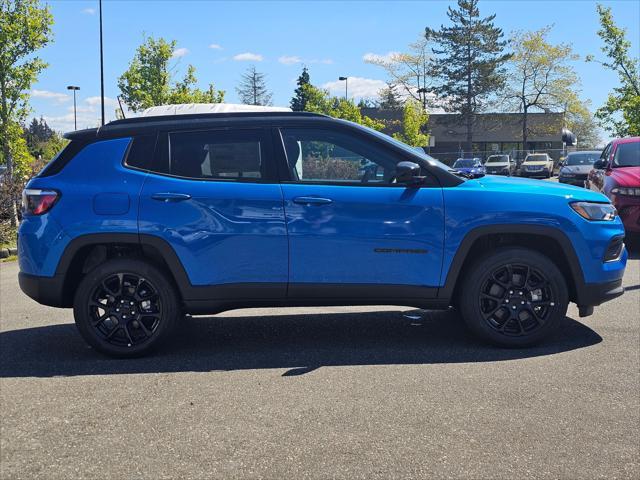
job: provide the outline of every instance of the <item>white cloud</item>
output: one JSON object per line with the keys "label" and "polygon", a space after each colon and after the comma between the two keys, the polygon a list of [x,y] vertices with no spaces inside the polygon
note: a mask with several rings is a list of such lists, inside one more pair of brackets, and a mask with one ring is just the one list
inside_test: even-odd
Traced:
{"label": "white cloud", "polygon": [[278,62],[285,65],[291,65],[299,63],[302,63],[302,59],[300,57],[296,56],[286,56],[286,55],[278,58]]}
{"label": "white cloud", "polygon": [[30,96],[37,98],[42,98],[49,99],[53,101],[58,104],[63,103],[71,99],[70,95],[64,93],[54,92],[43,90],[33,89]]}
{"label": "white cloud", "polygon": [[86,8],[82,10],[82,13],[90,15],[94,15],[96,13],[96,9],[94,8]]}
{"label": "white cloud", "polygon": [[364,61],[370,63],[385,62],[390,62],[394,60],[401,52],[391,51],[384,54],[367,53],[362,56]]}
{"label": "white cloud", "polygon": [[285,65],[292,65],[301,63],[308,64],[319,64],[317,63],[326,64],[332,64],[334,60],[330,59],[304,59],[298,56],[292,55],[284,55],[278,58],[278,62]]}
{"label": "white cloud", "polygon": [[186,48],[178,48],[174,50],[172,54],[172,58],[179,58],[184,56],[188,54],[189,52],[190,51]]}
{"label": "white cloud", "polygon": [[[101,102],[101,97],[99,96],[93,96],[91,97],[87,97],[85,100],[86,103],[91,106],[99,106]],[[108,107],[118,107],[119,105],[117,99],[114,99],[109,97],[105,97],[105,108]]]}
{"label": "white cloud", "polygon": [[[43,117],[49,126],[53,129],[60,132],[65,132],[74,130],[74,115],[72,111],[66,115],[56,116],[48,116],[44,115]],[[96,127],[100,125],[100,118],[99,114],[95,114],[78,112],[77,121],[77,127],[80,129]]]}
{"label": "white cloud", "polygon": [[210,50],[211,49],[218,50],[222,50],[223,48],[222,46],[218,44],[213,43],[209,45]]}
{"label": "white cloud", "polygon": [[232,60],[239,61],[252,61],[259,62],[263,60],[263,56],[262,55],[249,52],[244,52],[246,53],[241,53],[234,56]]}
{"label": "white cloud", "polygon": [[[381,80],[371,79],[359,77],[348,77],[348,90],[349,98],[370,98],[377,97],[379,90],[386,87],[386,83]],[[337,80],[336,81],[328,82],[322,85],[323,88],[328,90],[333,95],[339,96],[344,95],[345,89],[345,82]]]}

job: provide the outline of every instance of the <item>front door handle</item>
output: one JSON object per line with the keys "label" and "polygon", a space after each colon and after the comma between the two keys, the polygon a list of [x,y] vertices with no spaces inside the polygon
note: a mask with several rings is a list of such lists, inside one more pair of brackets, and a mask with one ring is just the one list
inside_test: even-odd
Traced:
{"label": "front door handle", "polygon": [[191,195],[187,194],[180,193],[166,192],[161,192],[157,193],[151,194],[151,198],[155,200],[167,202],[177,202],[187,200],[191,198]]}
{"label": "front door handle", "polygon": [[331,204],[333,201],[327,198],[315,197],[304,196],[302,197],[297,197],[292,200],[294,203],[299,204],[310,206],[315,205],[324,205]]}

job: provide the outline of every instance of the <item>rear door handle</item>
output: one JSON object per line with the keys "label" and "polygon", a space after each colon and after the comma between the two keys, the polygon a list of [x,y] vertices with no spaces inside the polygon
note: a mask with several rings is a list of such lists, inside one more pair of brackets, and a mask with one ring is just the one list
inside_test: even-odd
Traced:
{"label": "rear door handle", "polygon": [[166,192],[161,192],[157,193],[151,194],[151,198],[155,200],[167,202],[177,202],[187,200],[191,198],[191,195],[187,194],[180,193]]}
{"label": "rear door handle", "polygon": [[299,204],[311,206],[312,205],[325,205],[330,204],[334,201],[328,198],[314,197],[305,196],[301,197],[297,197],[292,200],[294,203]]}

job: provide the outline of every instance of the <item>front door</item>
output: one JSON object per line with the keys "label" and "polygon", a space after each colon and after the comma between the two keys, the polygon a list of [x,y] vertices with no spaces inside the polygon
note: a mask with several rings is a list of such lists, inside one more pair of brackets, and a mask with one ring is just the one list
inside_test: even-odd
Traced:
{"label": "front door", "polygon": [[403,159],[398,154],[364,138],[336,130],[320,128],[282,128],[280,132],[289,167],[288,178],[282,185],[289,242],[289,297],[359,297],[383,293],[389,296],[419,296],[435,290],[439,283],[443,245],[444,212],[441,188],[434,185],[421,188],[409,187],[394,183],[395,165]]}
{"label": "front door", "polygon": [[261,129],[232,130],[208,130],[160,133],[153,171],[147,177],[141,195],[139,222],[140,233],[161,237],[173,248],[184,267],[191,284],[198,287],[214,286],[247,287],[241,296],[268,286],[269,296],[286,296],[288,250],[281,189],[277,181],[271,156],[270,131]]}

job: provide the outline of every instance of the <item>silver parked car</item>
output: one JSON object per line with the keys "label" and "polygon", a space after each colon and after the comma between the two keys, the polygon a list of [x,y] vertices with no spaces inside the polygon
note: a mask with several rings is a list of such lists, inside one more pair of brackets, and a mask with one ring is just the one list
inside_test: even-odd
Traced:
{"label": "silver parked car", "polygon": [[580,152],[570,152],[562,164],[559,173],[559,182],[575,185],[583,187],[589,173],[593,167],[594,162],[600,157],[601,153],[600,151],[582,151]]}

